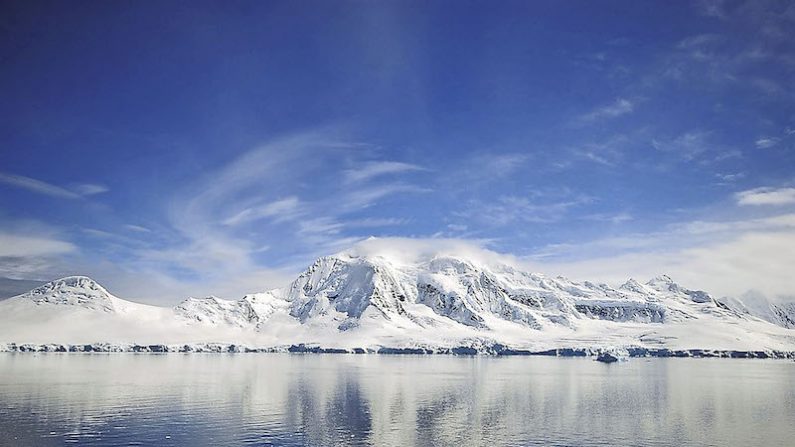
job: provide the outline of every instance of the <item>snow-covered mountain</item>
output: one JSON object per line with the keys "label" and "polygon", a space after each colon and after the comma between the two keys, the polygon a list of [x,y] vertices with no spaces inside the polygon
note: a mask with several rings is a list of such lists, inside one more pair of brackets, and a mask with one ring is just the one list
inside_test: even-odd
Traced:
{"label": "snow-covered mountain", "polygon": [[759,292],[753,291],[749,291],[738,298],[726,297],[720,299],[719,302],[744,314],[753,316],[786,328],[795,329],[795,302],[772,302]]}
{"label": "snow-covered mountain", "polygon": [[795,305],[747,304],[751,299],[716,299],[706,292],[685,288],[664,275],[643,284],[632,279],[617,287],[525,272],[502,262],[476,260],[465,256],[436,255],[412,260],[372,254],[361,255],[354,250],[318,259],[286,288],[246,296],[236,302],[213,297],[188,299],[172,308],[148,306],[119,299],[88,277],[62,278],[0,303],[0,343],[180,343],[223,342],[265,347],[311,344],[334,348],[482,346],[497,343],[519,349],[596,348],[608,346],[634,346],[646,348],[795,351]]}

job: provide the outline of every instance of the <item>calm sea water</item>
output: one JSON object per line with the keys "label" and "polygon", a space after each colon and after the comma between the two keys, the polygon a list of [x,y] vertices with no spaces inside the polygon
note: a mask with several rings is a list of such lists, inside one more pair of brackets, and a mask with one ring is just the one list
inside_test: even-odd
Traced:
{"label": "calm sea water", "polygon": [[0,446],[90,445],[167,445],[214,446],[249,445],[499,446],[504,445],[566,445],[589,446],[634,445],[795,446],[795,362],[784,361],[707,359],[638,359],[609,366],[586,359],[525,357],[501,358],[434,356],[324,355],[251,354],[247,355],[158,355],[0,354]]}

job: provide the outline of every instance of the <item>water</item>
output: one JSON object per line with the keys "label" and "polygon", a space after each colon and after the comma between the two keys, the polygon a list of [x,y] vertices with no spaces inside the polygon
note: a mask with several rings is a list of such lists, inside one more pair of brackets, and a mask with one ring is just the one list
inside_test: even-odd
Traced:
{"label": "water", "polygon": [[581,446],[642,445],[689,446],[694,445],[735,446],[792,445],[795,434],[795,362],[777,360],[675,359],[638,359],[609,366],[586,359],[529,357],[501,358],[434,356],[323,355],[252,354],[236,355],[160,355],[0,354],[0,446],[94,445],[180,445],[203,446],[260,445],[491,446],[514,445],[574,445]]}

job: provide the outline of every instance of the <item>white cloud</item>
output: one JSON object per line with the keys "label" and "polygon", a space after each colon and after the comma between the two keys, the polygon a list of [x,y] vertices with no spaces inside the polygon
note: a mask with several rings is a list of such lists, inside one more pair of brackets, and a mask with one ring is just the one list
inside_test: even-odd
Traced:
{"label": "white cloud", "polygon": [[635,108],[635,104],[630,100],[622,98],[618,98],[613,103],[596,109],[580,117],[580,121],[589,122],[618,117],[633,112]]}
{"label": "white cloud", "polygon": [[686,160],[692,160],[710,149],[710,145],[708,141],[711,132],[706,131],[695,130],[683,134],[672,140],[664,141],[653,140],[652,144],[655,149],[666,152],[672,152],[680,155]]}
{"label": "white cloud", "polygon": [[103,238],[116,238],[117,236],[110,232],[96,229],[92,228],[82,228],[82,232],[91,236]]}
{"label": "white cloud", "polygon": [[713,141],[713,131],[693,130],[684,133],[671,140],[663,140],[653,139],[651,143],[653,147],[659,151],[673,154],[685,161],[695,161],[703,165],[707,165],[734,158],[740,158],[743,156],[742,152],[736,149],[724,146]]}
{"label": "white cloud", "polygon": [[634,217],[628,213],[624,212],[614,214],[600,213],[587,215],[583,217],[584,220],[588,220],[600,222],[607,222],[617,224],[634,220]]}
{"label": "white cloud", "polygon": [[426,193],[432,190],[414,185],[402,183],[393,183],[363,188],[356,188],[345,193],[340,203],[340,209],[347,211],[369,207],[379,200],[387,196],[402,193]]}
{"label": "white cloud", "polygon": [[517,259],[510,255],[497,253],[486,248],[488,241],[480,240],[445,238],[409,238],[390,237],[386,238],[370,238],[363,240],[343,251],[354,256],[381,256],[397,262],[412,263],[426,261],[439,256],[458,256],[485,263],[499,262],[517,265]]}
{"label": "white cloud", "polygon": [[103,193],[109,191],[109,189],[107,186],[98,184],[77,184],[72,189],[76,192],[82,196],[88,196]]}
{"label": "white cloud", "polygon": [[399,226],[404,225],[410,222],[410,219],[400,218],[365,218],[361,219],[351,220],[346,222],[346,227],[363,228],[371,228],[393,226]]}
{"label": "white cloud", "polygon": [[47,195],[52,197],[68,199],[79,199],[81,195],[70,190],[38,180],[32,178],[19,175],[4,173],[0,173],[0,182],[41,194]]}
{"label": "white cloud", "polygon": [[[646,76],[646,82],[654,84],[667,79],[686,84],[690,89],[698,85],[699,90],[723,90],[732,94],[741,90],[752,89],[765,95],[768,101],[779,101],[792,95],[788,89],[786,76],[777,76],[778,70],[767,70],[766,77],[759,77],[759,67],[777,67],[781,70],[788,70],[793,64],[793,54],[790,44],[793,23],[776,7],[764,1],[715,2],[701,11],[713,11],[709,14],[727,21],[717,29],[725,30],[722,34],[701,34],[688,37],[679,42],[670,52],[661,57],[655,71]],[[730,32],[734,26],[749,31],[741,35]]]}
{"label": "white cloud", "polygon": [[451,164],[438,172],[436,180],[444,185],[442,190],[453,194],[470,192],[475,185],[483,185],[508,180],[517,173],[521,173],[532,157],[530,150],[526,153],[514,152],[498,152],[494,150],[475,153],[471,155],[465,156],[456,164],[454,160],[450,160]]}
{"label": "white cloud", "polygon": [[755,140],[755,145],[757,148],[764,149],[770,148],[776,146],[780,142],[780,138],[772,137],[763,137]]}
{"label": "white cloud", "polygon": [[363,182],[381,176],[388,174],[393,174],[426,170],[422,167],[417,165],[402,162],[390,161],[375,161],[364,163],[354,168],[345,171],[345,178],[347,182]]}
{"label": "white cloud", "polygon": [[495,175],[509,175],[523,167],[531,156],[529,154],[521,153],[505,153],[501,154],[491,154],[481,157],[477,161],[477,169],[486,171]]}
{"label": "white cloud", "polygon": [[[623,252],[599,255],[597,251],[578,259],[565,260],[522,258],[506,253],[498,253],[489,249],[490,241],[486,240],[418,238],[373,238],[361,241],[344,252],[360,256],[384,256],[399,262],[418,262],[445,255],[466,257],[485,264],[504,263],[529,271],[537,271],[551,276],[564,275],[580,280],[602,281],[618,285],[631,277],[641,280],[646,280],[661,274],[668,274],[686,287],[705,290],[717,296],[739,295],[750,289],[756,289],[774,298],[794,295],[795,287],[791,279],[791,266],[795,264],[795,214],[746,221],[685,223],[673,226],[661,232],[591,242],[591,246],[621,246]],[[690,232],[700,232],[714,224],[710,238],[695,237]],[[568,246],[569,251],[576,252],[579,244]],[[676,239],[684,243],[677,245],[669,244]]]}
{"label": "white cloud", "polygon": [[719,35],[706,33],[708,34],[702,34],[690,36],[679,41],[676,48],[683,49],[687,49],[702,48],[706,46],[711,46],[724,41],[725,39]]}
{"label": "white cloud", "polygon": [[215,170],[208,172],[194,183],[187,185],[173,197],[169,212],[169,218],[173,226],[188,243],[178,248],[161,252],[146,252],[146,256],[165,262],[169,259],[175,263],[209,276],[231,275],[257,268],[251,256],[254,251],[269,242],[242,237],[233,231],[236,223],[243,222],[254,217],[268,217],[279,211],[299,209],[300,201],[297,196],[273,197],[272,191],[278,191],[285,185],[297,185],[314,171],[322,169],[326,159],[347,148],[329,133],[317,131],[303,133],[277,139],[242,154],[231,162]]}
{"label": "white cloud", "polygon": [[[177,290],[170,285],[184,285],[186,290],[196,290],[198,284],[211,285],[217,290],[228,283],[226,297],[258,272],[262,277],[287,278],[286,270],[293,274],[316,256],[338,250],[363,239],[357,232],[379,227],[402,224],[401,219],[351,217],[364,208],[375,205],[388,196],[429,191],[422,187],[388,178],[402,173],[418,171],[425,168],[404,163],[373,160],[374,153],[360,143],[346,143],[329,130],[306,132],[273,140],[240,155],[227,164],[205,173],[193,182],[185,184],[170,197],[167,217],[171,227],[156,232],[173,231],[166,239],[169,246],[140,245],[131,247],[132,258],[121,272],[117,269],[108,274],[112,283],[115,275],[150,274],[156,271],[165,290]],[[352,169],[341,182],[335,170],[341,162]],[[249,291],[284,285],[262,281]],[[262,255],[267,250],[272,256]]]}
{"label": "white cloud", "polygon": [[77,246],[59,236],[57,230],[40,222],[24,220],[26,221],[4,222],[4,228],[0,228],[0,277],[46,279],[63,257],[77,253]]}
{"label": "white cloud", "polygon": [[778,82],[774,80],[760,77],[757,77],[750,80],[750,85],[754,87],[758,90],[768,95],[777,97],[787,93],[787,90]]}
{"label": "white cloud", "polygon": [[128,229],[128,230],[140,233],[150,233],[152,230],[143,226],[131,224],[128,224],[124,225],[124,228]]}
{"label": "white cloud", "polygon": [[726,19],[729,15],[726,9],[726,0],[700,0],[695,3],[701,13],[707,16],[716,18],[721,19]]}
{"label": "white cloud", "polygon": [[789,187],[779,188],[763,187],[753,189],[739,192],[734,195],[739,205],[784,205],[795,204],[795,188]]}
{"label": "white cloud", "polygon": [[108,188],[106,186],[97,184],[76,184],[70,189],[65,188],[32,178],[20,175],[0,172],[0,182],[36,193],[58,198],[69,199],[79,199],[91,195],[107,192]]}
{"label": "white cloud", "polygon": [[742,172],[735,173],[715,173],[715,177],[721,181],[717,184],[727,185],[732,183],[740,179],[745,178],[746,174]]}
{"label": "white cloud", "polygon": [[478,201],[470,202],[469,207],[458,214],[462,217],[491,226],[504,226],[515,222],[536,223],[552,223],[563,219],[571,209],[592,202],[594,198],[584,195],[575,195],[567,191],[560,193],[544,193],[538,192],[531,197],[509,195],[501,196],[489,201]]}
{"label": "white cloud", "polygon": [[299,234],[321,234],[332,235],[337,234],[344,228],[344,224],[328,217],[321,217],[323,218],[305,219],[298,222]]}
{"label": "white cloud", "polygon": [[575,148],[573,152],[575,156],[593,162],[607,166],[615,166],[622,160],[624,156],[622,148],[629,143],[630,138],[622,134],[617,134],[604,141],[596,143],[586,143],[579,147]]}
{"label": "white cloud", "polygon": [[301,201],[295,196],[291,196],[286,198],[267,203],[263,205],[256,207],[247,208],[230,217],[223,221],[224,225],[232,226],[265,218],[272,218],[277,221],[291,220],[299,216],[304,213]]}
{"label": "white cloud", "polygon": [[246,294],[259,292],[288,285],[297,276],[297,271],[286,269],[262,268],[253,268],[228,277],[179,278],[161,269],[131,268],[105,262],[73,267],[80,273],[88,275],[99,282],[115,295],[133,301],[157,305],[174,305],[189,297],[203,297],[211,295],[226,299],[239,299]]}
{"label": "white cloud", "polygon": [[32,257],[48,255],[55,255],[73,252],[77,249],[72,243],[49,237],[25,235],[4,232],[0,232],[0,257]]}
{"label": "white cloud", "polygon": [[580,279],[599,280],[618,284],[630,277],[645,279],[664,273],[670,275],[687,287],[702,289],[717,295],[738,295],[750,289],[759,290],[772,297],[794,295],[795,285],[792,281],[791,266],[795,264],[795,214],[785,214],[763,218],[733,221],[698,221],[672,225],[658,232],[628,235],[623,237],[599,239],[584,243],[553,246],[540,251],[535,258],[528,258],[528,267],[551,274],[561,274]]}
{"label": "white cloud", "polygon": [[457,232],[462,232],[467,231],[468,227],[467,225],[461,224],[448,224],[447,227],[450,231]]}

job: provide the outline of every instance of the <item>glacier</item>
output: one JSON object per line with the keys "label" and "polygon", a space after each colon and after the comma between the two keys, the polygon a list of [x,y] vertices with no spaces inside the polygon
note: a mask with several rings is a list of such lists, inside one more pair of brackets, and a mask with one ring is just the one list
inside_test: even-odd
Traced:
{"label": "glacier", "polygon": [[503,262],[446,254],[413,259],[350,250],[319,258],[286,287],[248,295],[236,301],[214,297],[188,298],[172,308],[141,304],[118,298],[87,276],[75,276],[58,279],[0,303],[0,351],[115,352],[305,352],[593,355],[612,349],[622,349],[635,356],[795,357],[795,304],[772,303],[759,296],[716,299],[707,292],[686,288],[664,274],[644,283],[631,279],[618,287],[527,272]]}

